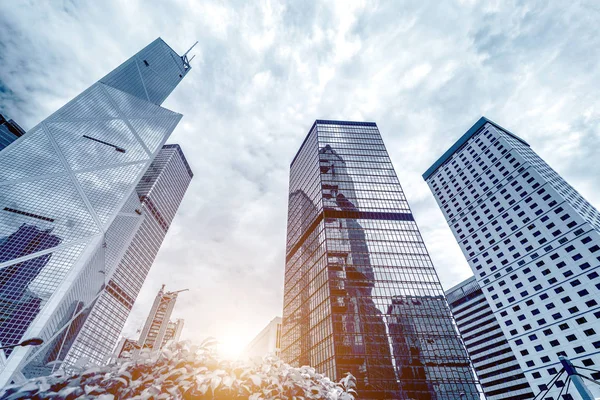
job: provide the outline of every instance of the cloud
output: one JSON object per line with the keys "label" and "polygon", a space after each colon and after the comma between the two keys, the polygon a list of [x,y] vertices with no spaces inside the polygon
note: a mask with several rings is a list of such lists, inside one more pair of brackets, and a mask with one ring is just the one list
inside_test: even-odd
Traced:
{"label": "cloud", "polygon": [[174,315],[186,318],[185,337],[217,336],[248,340],[282,310],[288,166],[315,118],[371,120],[377,122],[444,286],[448,288],[472,273],[420,175],[483,114],[522,137],[595,206],[600,204],[596,183],[600,176],[588,163],[600,150],[600,103],[595,89],[600,85],[600,73],[590,52],[600,44],[595,28],[600,11],[593,2],[493,2],[465,1],[461,4],[433,1],[293,2],[141,1],[80,2],[0,4],[0,111],[30,128],[159,35],[181,53],[198,39],[193,69],[164,105],[185,115],[170,141],[180,143],[196,175],[134,308],[125,332],[131,336],[141,324],[161,283],[170,289],[189,288],[180,298]]}

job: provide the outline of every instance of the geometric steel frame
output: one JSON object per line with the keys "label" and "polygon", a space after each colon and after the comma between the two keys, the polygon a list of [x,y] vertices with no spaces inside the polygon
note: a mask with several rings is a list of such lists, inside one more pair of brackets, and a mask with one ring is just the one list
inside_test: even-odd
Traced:
{"label": "geometric steel frame", "polygon": [[[138,182],[183,115],[159,106],[191,68],[186,59],[179,57],[160,37],[68,103],[7,147],[0,155],[0,211],[6,205],[26,210],[38,207],[61,215],[65,225],[57,224],[55,230],[71,236],[56,246],[31,253],[0,263],[0,273],[4,268],[51,253],[50,260],[57,263],[55,253],[61,250],[75,249],[72,259],[62,262],[62,279],[48,286],[48,292],[43,294],[35,293],[42,299],[43,305],[28,327],[22,337],[43,337],[45,344],[36,348],[17,347],[7,359],[0,358],[0,387],[22,377],[21,370],[36,357],[48,351],[53,341],[78,315],[77,313],[65,322],[66,306],[76,300],[89,305],[101,292],[91,297],[86,292],[102,288],[109,278],[144,216],[120,212],[134,190]],[[62,187],[54,188],[39,198],[23,198],[13,193],[17,185],[27,183],[38,187],[60,177],[68,181],[64,190],[74,190],[84,209],[68,203],[56,204],[51,199],[61,192]],[[85,144],[78,140],[90,130],[94,131],[91,137],[102,138],[109,142],[121,141],[119,147],[139,149],[126,153],[116,152],[108,146],[87,139]],[[0,234],[10,233],[16,222],[33,225],[37,222],[0,215]],[[122,236],[113,243],[106,243],[116,217],[130,221],[117,233]],[[83,285],[81,280],[99,267],[95,254],[101,254],[102,275]],[[43,278],[56,275],[49,262],[34,280],[44,283]],[[73,234],[85,218],[93,220],[86,234]],[[44,158],[36,157],[35,146],[41,146]],[[43,162],[49,160],[53,168],[45,169]]]}

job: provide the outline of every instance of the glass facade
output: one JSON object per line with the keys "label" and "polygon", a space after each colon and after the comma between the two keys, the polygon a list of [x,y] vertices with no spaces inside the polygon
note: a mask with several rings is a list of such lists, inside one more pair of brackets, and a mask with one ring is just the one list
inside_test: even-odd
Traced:
{"label": "glass facade", "polygon": [[178,56],[162,39],[157,39],[0,152],[0,259],[0,278],[8,283],[2,288],[0,304],[3,321],[0,330],[0,345],[10,345],[28,337],[41,337],[45,344],[35,347],[19,347],[8,353],[0,354],[0,385],[26,377],[51,372],[46,365],[49,361],[60,360],[72,341],[78,326],[85,323],[93,303],[97,301],[110,280],[121,258],[143,217],[136,213],[125,215],[120,212],[132,196],[137,184],[181,118],[179,114],[159,106],[190,69],[187,58]]}
{"label": "glass facade", "polygon": [[[104,291],[93,305],[85,323],[73,330],[76,338],[70,347],[62,346],[66,350],[71,349],[61,359],[69,366],[84,356],[93,363],[102,364],[108,359],[116,345],[127,318],[158,252],[192,178],[193,174],[179,145],[169,144],[163,146],[138,184],[134,193],[119,213],[119,217],[144,217],[130,244],[121,258],[112,277],[105,286]],[[118,223],[110,229],[118,231]],[[74,320],[73,325],[78,325]]]}
{"label": "glass facade", "polygon": [[349,372],[357,378],[359,395],[366,399],[480,399],[465,350],[454,328],[452,318],[439,281],[375,123],[328,121],[316,120],[291,165],[290,178],[283,321],[281,343],[283,360],[295,365],[310,365],[334,379],[339,379]]}

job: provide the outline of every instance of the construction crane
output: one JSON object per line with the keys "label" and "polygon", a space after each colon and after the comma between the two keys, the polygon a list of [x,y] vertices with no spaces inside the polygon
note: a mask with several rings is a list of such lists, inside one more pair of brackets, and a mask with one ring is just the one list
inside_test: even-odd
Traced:
{"label": "construction crane", "polygon": [[177,294],[182,292],[189,291],[189,289],[183,289],[181,290],[169,292],[166,293],[166,295],[170,295]]}

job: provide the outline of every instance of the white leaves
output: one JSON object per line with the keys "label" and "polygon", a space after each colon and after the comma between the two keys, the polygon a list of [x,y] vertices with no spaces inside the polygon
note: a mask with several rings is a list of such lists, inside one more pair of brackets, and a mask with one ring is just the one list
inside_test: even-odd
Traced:
{"label": "white leaves", "polygon": [[65,387],[58,393],[59,395],[65,398],[69,396],[72,393],[81,389],[77,387]]}
{"label": "white leaves", "polygon": [[222,380],[221,377],[217,376],[214,376],[211,380],[210,386],[211,384],[211,389],[213,392],[213,394],[220,384]]}
{"label": "white leaves", "polygon": [[19,389],[18,391],[21,392],[28,392],[38,390],[38,384],[35,382],[28,382],[20,388]]}
{"label": "white leaves", "polygon": [[234,381],[234,378],[228,375],[224,377],[223,376],[222,382],[225,387],[230,388],[231,388]]}
{"label": "white leaves", "polygon": [[85,385],[84,388],[85,394],[89,394],[94,391],[98,389],[100,387],[98,386]]}
{"label": "white leaves", "polygon": [[[30,397],[35,393],[38,397],[59,398],[70,397],[103,400],[112,400],[116,398],[155,399],[176,399],[202,397],[207,396],[217,398],[246,398],[256,400],[283,399],[307,399],[354,400],[355,379],[349,374],[338,383],[332,381],[309,366],[294,368],[271,356],[248,363],[237,361],[220,361],[211,347],[215,340],[211,338],[204,341],[200,347],[186,342],[172,343],[169,348],[156,352],[142,351],[136,359],[119,359],[106,366],[95,366],[84,371],[87,360],[81,361],[74,375],[58,374],[32,380],[17,388],[24,397]],[[52,387],[63,388],[59,393],[51,392]]]}
{"label": "white leaves", "polygon": [[208,385],[204,384],[203,384],[199,387],[199,391],[203,394],[205,394],[208,390]]}
{"label": "white leaves", "polygon": [[261,380],[260,376],[256,375],[252,375],[249,377],[252,382],[255,386],[261,386],[261,384],[262,380]]}
{"label": "white leaves", "polygon": [[211,347],[215,346],[219,343],[218,342],[214,337],[207,337],[200,345],[200,347],[205,349]]}

